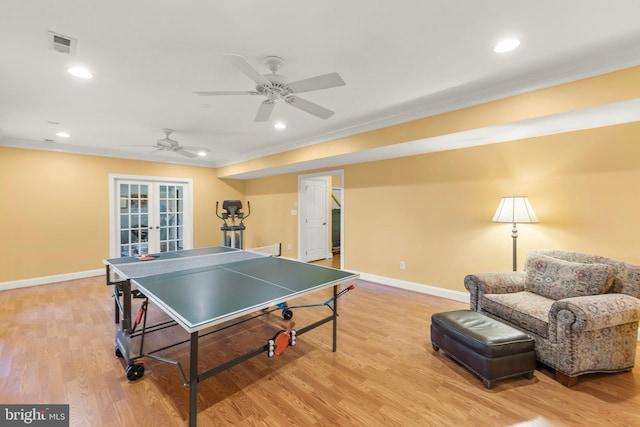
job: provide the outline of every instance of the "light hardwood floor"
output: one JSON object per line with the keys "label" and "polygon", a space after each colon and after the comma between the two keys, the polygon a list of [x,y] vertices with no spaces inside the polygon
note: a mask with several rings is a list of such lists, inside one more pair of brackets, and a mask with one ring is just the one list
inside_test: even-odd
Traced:
{"label": "light hardwood floor", "polygon": [[[276,357],[258,356],[200,384],[198,407],[198,426],[510,426],[518,424],[533,426],[640,426],[640,365],[630,373],[586,375],[572,390],[558,384],[548,370],[537,370],[533,380],[521,378],[501,382],[491,390],[485,389],[481,381],[446,356],[432,350],[429,337],[430,314],[467,307],[462,303],[356,280],[356,289],[340,298],[338,353],[331,352],[331,328],[328,324],[299,337],[297,345]],[[66,403],[70,405],[71,426],[186,426],[187,420],[188,389],[183,386],[177,367],[148,359],[144,377],[133,383],[126,379],[122,360],[115,357],[112,289],[104,285],[104,277],[98,277],[0,292],[0,403]],[[201,340],[201,368],[212,366],[242,348],[255,348],[285,323],[275,312],[246,324],[250,328],[231,328],[214,337]],[[296,309],[294,319],[299,326],[327,314],[321,309]],[[178,327],[149,336],[149,343],[154,345],[186,336]],[[162,353],[186,365],[188,348],[181,346]],[[297,301],[303,303],[323,302],[330,294],[324,291]],[[148,313],[157,320],[163,316],[154,306]]]}

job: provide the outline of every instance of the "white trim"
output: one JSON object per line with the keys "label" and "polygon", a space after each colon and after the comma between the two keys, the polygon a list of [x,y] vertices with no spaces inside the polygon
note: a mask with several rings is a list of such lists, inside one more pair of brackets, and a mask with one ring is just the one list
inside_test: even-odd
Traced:
{"label": "white trim", "polygon": [[[360,279],[369,281],[380,284],[403,289],[453,300],[464,303],[470,303],[470,297],[467,293],[463,292],[445,289],[428,285],[405,281],[397,279],[365,273],[357,273],[360,275]],[[640,327],[637,332],[637,340],[640,341]]]}
{"label": "white trim", "polygon": [[361,279],[394,287],[426,294],[453,300],[464,303],[470,303],[470,297],[468,293],[464,292],[456,291],[423,284],[412,282],[381,276],[365,273],[359,273]]}
{"label": "white trim", "polygon": [[57,275],[39,277],[14,281],[4,282],[0,282],[0,291],[47,284],[79,279],[104,275],[106,270],[102,269],[97,269],[95,270],[91,270],[80,272],[68,273]]}
{"label": "white trim", "polygon": [[[466,292],[455,291],[417,283],[365,273],[358,273],[361,279],[385,285],[435,296],[453,300],[464,303],[470,303],[470,298]],[[27,279],[7,282],[0,282],[0,291],[60,282],[79,279],[104,275],[105,269],[97,269],[87,271],[48,276]],[[640,341],[640,330],[639,328],[637,341]],[[293,258],[282,257],[282,258],[299,261]]]}

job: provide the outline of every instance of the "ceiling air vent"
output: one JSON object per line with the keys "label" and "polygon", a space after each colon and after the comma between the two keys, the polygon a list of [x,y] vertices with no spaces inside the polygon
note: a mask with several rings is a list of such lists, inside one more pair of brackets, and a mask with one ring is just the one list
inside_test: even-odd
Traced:
{"label": "ceiling air vent", "polygon": [[73,38],[49,31],[49,45],[52,49],[65,54],[75,55],[77,40]]}

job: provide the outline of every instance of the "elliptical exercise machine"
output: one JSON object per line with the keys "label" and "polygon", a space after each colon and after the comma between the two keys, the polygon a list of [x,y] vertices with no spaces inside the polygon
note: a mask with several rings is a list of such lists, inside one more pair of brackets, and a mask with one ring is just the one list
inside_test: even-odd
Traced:
{"label": "elliptical exercise machine", "polygon": [[[250,216],[250,203],[247,202],[248,213],[245,215],[242,211],[242,202],[239,200],[225,200],[222,205],[223,211],[221,215],[218,213],[219,202],[216,202],[216,216],[224,221],[221,230],[223,233],[223,245],[229,247],[239,249],[243,249],[243,232],[246,228],[242,221]],[[238,219],[240,223],[236,224],[236,219]],[[231,223],[226,223],[228,219]]]}

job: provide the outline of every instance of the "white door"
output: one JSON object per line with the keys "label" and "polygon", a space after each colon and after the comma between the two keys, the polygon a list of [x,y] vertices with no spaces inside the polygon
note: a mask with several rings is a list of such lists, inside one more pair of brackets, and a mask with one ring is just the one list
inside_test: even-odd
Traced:
{"label": "white door", "polygon": [[190,192],[190,182],[160,182],[124,179],[116,179],[113,184],[113,198],[118,201],[112,209],[112,216],[116,221],[112,220],[111,257],[144,255],[142,254],[165,252],[191,248],[192,220]]}
{"label": "white door", "polygon": [[306,245],[304,261],[311,261],[327,258],[328,224],[328,187],[326,179],[322,178],[316,179],[307,179],[304,181],[303,194],[303,207],[302,211],[304,216],[303,225],[304,241]]}

